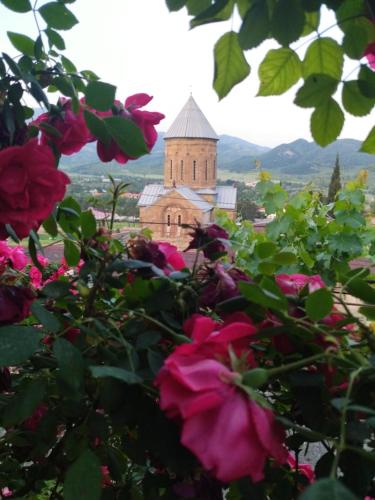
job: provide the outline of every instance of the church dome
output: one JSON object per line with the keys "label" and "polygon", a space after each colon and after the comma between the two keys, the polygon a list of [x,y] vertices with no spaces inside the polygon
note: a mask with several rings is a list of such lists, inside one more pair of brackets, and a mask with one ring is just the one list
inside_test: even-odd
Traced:
{"label": "church dome", "polygon": [[195,138],[219,140],[219,138],[203,113],[192,96],[191,95],[164,136],[164,139],[181,138]]}

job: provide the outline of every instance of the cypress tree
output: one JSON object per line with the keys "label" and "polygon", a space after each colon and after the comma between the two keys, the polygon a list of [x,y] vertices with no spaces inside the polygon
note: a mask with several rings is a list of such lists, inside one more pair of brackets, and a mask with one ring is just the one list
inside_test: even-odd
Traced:
{"label": "cypress tree", "polygon": [[342,185],[341,184],[341,177],[339,159],[339,155],[337,154],[335,166],[333,170],[329,186],[327,199],[327,203],[331,203],[334,202],[337,194],[341,189]]}

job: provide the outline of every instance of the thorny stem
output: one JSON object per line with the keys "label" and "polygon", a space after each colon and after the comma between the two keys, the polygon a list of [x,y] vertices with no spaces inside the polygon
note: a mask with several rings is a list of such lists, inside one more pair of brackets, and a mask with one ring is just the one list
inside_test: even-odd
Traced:
{"label": "thorny stem", "polygon": [[337,470],[341,453],[345,449],[346,441],[346,418],[351,395],[354,383],[356,379],[363,369],[362,366],[355,371],[350,374],[348,387],[346,393],[344,404],[342,410],[340,422],[340,435],[339,440],[336,446],[336,453],[333,462],[330,475],[331,478],[337,478]]}

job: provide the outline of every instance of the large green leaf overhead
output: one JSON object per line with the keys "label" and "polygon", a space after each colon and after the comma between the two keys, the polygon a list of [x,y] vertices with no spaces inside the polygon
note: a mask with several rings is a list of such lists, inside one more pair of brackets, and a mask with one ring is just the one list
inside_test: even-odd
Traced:
{"label": "large green leaf overhead", "polygon": [[305,79],[312,74],[324,74],[330,76],[335,79],[340,80],[342,75],[343,65],[343,50],[337,42],[331,38],[326,37],[324,38],[319,38],[310,44],[306,52],[303,64],[303,75]]}
{"label": "large green leaf overhead", "polygon": [[368,98],[362,94],[357,80],[353,80],[349,81],[345,81],[343,87],[342,95],[342,99],[343,105],[346,111],[355,116],[364,116],[370,113],[373,107],[375,102],[375,98]]}
{"label": "large green leaf overhead", "polygon": [[230,31],[222,36],[215,45],[214,52],[215,63],[214,80],[213,86],[219,97],[221,99],[226,96],[235,85],[240,82],[248,76],[250,72],[250,67],[244,56],[238,40],[238,34],[232,31]]}
{"label": "large green leaf overhead", "polygon": [[297,82],[301,76],[301,62],[296,52],[289,48],[280,48],[278,49],[270,50],[261,64],[259,68],[260,87],[258,92],[258,96],[279,95],[285,92]]}
{"label": "large green leaf overhead", "polygon": [[306,108],[319,106],[325,102],[336,90],[339,82],[328,75],[320,74],[312,75],[306,79],[305,83],[298,91],[294,101],[298,106]]}
{"label": "large green leaf overhead", "polygon": [[372,154],[375,154],[375,125],[371,130],[370,132],[363,143],[361,148],[360,151]]}
{"label": "large green leaf overhead", "polygon": [[314,139],[319,145],[323,147],[334,141],[340,135],[344,122],[344,115],[338,103],[333,98],[329,98],[326,102],[316,108],[311,117],[311,132]]}
{"label": "large green leaf overhead", "polygon": [[304,29],[305,21],[305,13],[298,0],[280,0],[274,5],[271,22],[271,28],[273,36],[281,45],[286,46],[295,41],[300,37]]}

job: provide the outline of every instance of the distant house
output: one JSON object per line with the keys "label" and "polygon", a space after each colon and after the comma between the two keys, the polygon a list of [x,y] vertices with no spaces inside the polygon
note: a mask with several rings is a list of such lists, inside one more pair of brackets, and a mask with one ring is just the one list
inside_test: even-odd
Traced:
{"label": "distant house", "polygon": [[125,192],[120,196],[129,199],[134,199],[138,200],[140,198],[141,194],[142,193],[132,192]]}

